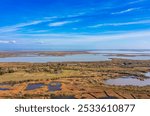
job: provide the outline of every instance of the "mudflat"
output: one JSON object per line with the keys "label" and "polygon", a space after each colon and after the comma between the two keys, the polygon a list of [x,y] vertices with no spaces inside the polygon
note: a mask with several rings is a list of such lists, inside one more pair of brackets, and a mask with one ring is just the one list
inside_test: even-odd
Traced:
{"label": "mudflat", "polygon": [[87,51],[11,51],[13,52],[9,51],[0,51],[0,58],[11,57],[27,56],[63,56],[68,55],[83,54],[93,54],[95,53],[91,53]]}
{"label": "mudflat", "polygon": [[130,76],[134,77],[140,80],[141,82],[148,78],[144,73],[150,72],[150,60],[135,60],[117,59],[113,59],[109,61],[89,62],[62,62],[34,63],[0,63],[0,98],[6,98],[4,99],[10,98],[14,99],[15,98],[22,98],[26,99],[30,98],[34,99],[38,98],[47,99],[55,99],[59,98],[74,99],[114,99],[150,99],[150,85],[144,86],[136,86],[128,85],[124,86],[120,85],[109,85],[104,82],[109,79],[113,79]]}

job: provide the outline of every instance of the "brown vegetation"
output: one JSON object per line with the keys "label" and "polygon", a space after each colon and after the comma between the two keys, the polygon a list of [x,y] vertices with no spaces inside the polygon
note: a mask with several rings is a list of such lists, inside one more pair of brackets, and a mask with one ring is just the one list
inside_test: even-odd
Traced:
{"label": "brown vegetation", "polygon": [[[150,98],[150,86],[139,87],[137,86],[113,86],[104,84],[104,80],[112,78],[118,78],[118,77],[131,75],[141,77],[138,79],[144,79],[145,77],[143,73],[150,71],[150,61],[127,60],[119,59],[112,59],[112,61],[90,62],[73,62],[51,63],[0,63],[0,88],[8,88],[11,90],[0,91],[0,98],[79,98],[83,99],[88,98],[96,99],[105,98],[120,98],[124,99],[129,98],[133,99],[138,98]],[[57,91],[49,91],[48,86],[49,82],[61,82],[61,90]],[[37,89],[27,91],[26,88],[30,83],[43,83],[46,85]]]}

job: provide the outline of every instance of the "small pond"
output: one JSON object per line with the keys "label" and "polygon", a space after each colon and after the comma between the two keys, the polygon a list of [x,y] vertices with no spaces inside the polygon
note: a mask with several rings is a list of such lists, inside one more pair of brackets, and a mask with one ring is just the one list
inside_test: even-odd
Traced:
{"label": "small pond", "polygon": [[50,84],[49,82],[48,89],[49,91],[54,92],[52,91],[57,91],[61,90],[61,88],[62,84],[59,82],[51,82]]}
{"label": "small pond", "polygon": [[34,84],[28,84],[28,85],[26,89],[27,90],[32,90],[40,88],[46,84],[40,83],[36,83]]}
{"label": "small pond", "polygon": [[9,88],[0,88],[0,92],[1,91],[11,90]]}
{"label": "small pond", "polygon": [[145,74],[146,77],[150,77],[150,72],[148,72],[146,73]]}
{"label": "small pond", "polygon": [[109,79],[105,81],[105,84],[110,85],[127,86],[125,85],[138,86],[146,86],[150,85],[150,78],[142,80],[141,80],[136,77],[132,76],[126,76],[128,77],[124,77],[113,79]]}

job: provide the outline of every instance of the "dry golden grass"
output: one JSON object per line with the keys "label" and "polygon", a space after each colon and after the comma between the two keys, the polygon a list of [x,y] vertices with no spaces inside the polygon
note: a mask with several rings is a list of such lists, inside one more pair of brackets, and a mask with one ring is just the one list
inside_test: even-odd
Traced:
{"label": "dry golden grass", "polygon": [[81,75],[79,71],[63,70],[63,72],[58,74],[53,74],[46,72],[29,73],[25,72],[19,72],[11,73],[7,73],[3,75],[0,75],[0,82],[14,81],[18,81],[31,80],[37,80],[44,79],[42,80],[49,79],[54,79],[63,78],[67,78],[73,76],[79,76]]}

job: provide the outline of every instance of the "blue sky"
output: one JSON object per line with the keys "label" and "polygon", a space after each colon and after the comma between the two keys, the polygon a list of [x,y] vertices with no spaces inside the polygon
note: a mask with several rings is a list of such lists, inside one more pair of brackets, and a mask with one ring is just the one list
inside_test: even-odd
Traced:
{"label": "blue sky", "polygon": [[0,50],[75,50],[98,49],[150,49],[150,0],[0,0]]}

